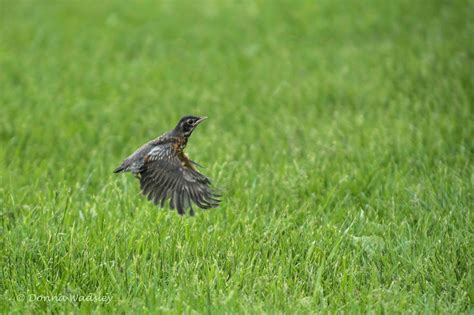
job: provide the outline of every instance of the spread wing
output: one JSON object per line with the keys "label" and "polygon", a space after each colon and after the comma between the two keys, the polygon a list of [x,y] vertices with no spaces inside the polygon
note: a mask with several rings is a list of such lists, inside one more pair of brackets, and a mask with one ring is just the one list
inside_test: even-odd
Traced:
{"label": "spread wing", "polygon": [[175,149],[173,144],[167,143],[155,146],[144,159],[145,163],[140,175],[140,182],[142,193],[151,201],[155,204],[163,207],[168,199],[170,200],[169,204],[172,209],[176,209],[180,215],[184,214],[187,208],[190,214],[194,214],[192,207],[193,203],[201,208],[206,209],[218,206],[220,201],[215,191],[210,187],[211,183],[209,179],[197,171],[192,165],[190,160],[185,157],[183,153]]}

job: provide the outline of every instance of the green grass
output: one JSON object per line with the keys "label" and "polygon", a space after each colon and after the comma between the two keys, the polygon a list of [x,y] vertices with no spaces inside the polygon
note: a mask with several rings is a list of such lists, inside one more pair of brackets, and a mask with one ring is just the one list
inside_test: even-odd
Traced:
{"label": "green grass", "polygon": [[[2,0],[0,8],[0,312],[87,312],[240,313],[312,313],[321,311],[343,313],[469,313],[473,311],[473,131],[474,7],[472,1],[181,1],[26,1]],[[183,218],[165,209],[158,209],[139,195],[138,181],[131,176],[111,174],[113,169],[140,144],[170,129],[185,114],[206,115],[210,118],[195,131],[186,150],[192,158],[206,167],[202,169],[224,192],[222,207]],[[33,295],[52,296],[111,296],[111,303],[30,301]]]}

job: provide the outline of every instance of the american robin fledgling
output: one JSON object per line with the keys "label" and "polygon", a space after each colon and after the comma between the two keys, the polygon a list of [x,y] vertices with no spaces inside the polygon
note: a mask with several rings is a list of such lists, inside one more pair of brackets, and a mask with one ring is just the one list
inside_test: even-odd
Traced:
{"label": "american robin fledgling", "polygon": [[217,207],[220,201],[215,190],[210,187],[211,182],[208,178],[197,171],[195,162],[189,159],[183,151],[189,138],[196,127],[208,117],[184,116],[178,123],[174,129],[143,145],[127,158],[123,162],[119,167],[115,169],[114,173],[126,172],[130,171],[139,179],[142,193],[155,204],[164,207],[166,201],[170,200],[169,204],[172,209],[176,209],[180,215],[184,215],[187,208],[190,215],[194,215],[192,204],[204,209]]}

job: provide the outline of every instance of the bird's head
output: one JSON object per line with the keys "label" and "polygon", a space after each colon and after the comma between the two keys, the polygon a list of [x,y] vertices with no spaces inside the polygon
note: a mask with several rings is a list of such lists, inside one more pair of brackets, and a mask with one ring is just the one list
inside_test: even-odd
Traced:
{"label": "bird's head", "polygon": [[197,126],[198,125],[208,117],[187,116],[182,117],[175,128],[175,130],[182,134],[186,137],[189,137],[193,131]]}

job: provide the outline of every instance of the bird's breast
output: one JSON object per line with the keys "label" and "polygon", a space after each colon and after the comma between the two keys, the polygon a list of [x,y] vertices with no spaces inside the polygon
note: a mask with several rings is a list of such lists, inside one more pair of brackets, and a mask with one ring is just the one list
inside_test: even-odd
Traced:
{"label": "bird's breast", "polygon": [[187,139],[180,139],[178,138],[176,142],[175,142],[173,146],[174,150],[178,153],[181,153],[184,149],[185,148],[187,143]]}

